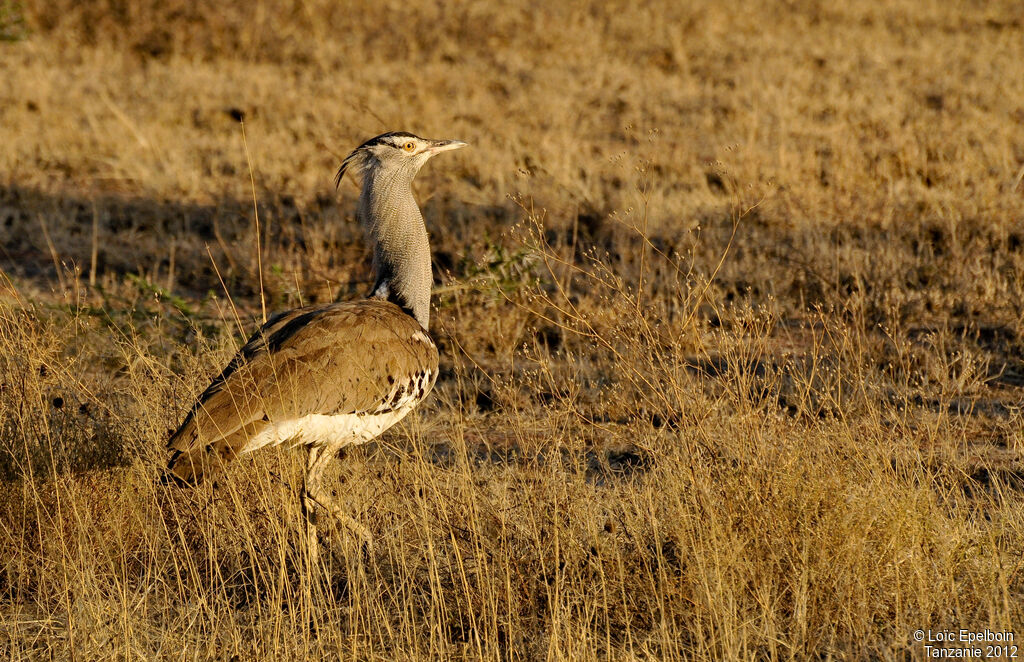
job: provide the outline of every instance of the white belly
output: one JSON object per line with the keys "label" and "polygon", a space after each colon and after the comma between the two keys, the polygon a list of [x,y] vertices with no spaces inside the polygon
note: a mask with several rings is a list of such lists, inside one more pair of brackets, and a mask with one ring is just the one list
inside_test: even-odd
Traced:
{"label": "white belly", "polygon": [[329,415],[314,414],[300,418],[276,422],[250,439],[240,453],[248,453],[263,447],[288,443],[292,445],[339,446],[365,443],[378,436],[403,418],[412,410],[413,406],[403,406],[385,413],[372,413]]}

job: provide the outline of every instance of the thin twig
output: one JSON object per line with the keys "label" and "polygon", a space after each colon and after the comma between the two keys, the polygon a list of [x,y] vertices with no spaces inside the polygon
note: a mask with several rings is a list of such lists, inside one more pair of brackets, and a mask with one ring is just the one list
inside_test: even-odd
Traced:
{"label": "thin twig", "polygon": [[249,171],[254,209],[256,250],[258,274],[261,307],[262,323],[265,324],[267,320],[263,278],[261,248],[259,216],[252,164],[247,144],[244,126],[244,121],[240,121],[243,143]]}
{"label": "thin twig", "polygon": [[236,307],[214,258],[213,257],[208,244],[206,246],[206,250],[213,266],[218,279],[231,307],[240,335],[245,339],[246,334]]}

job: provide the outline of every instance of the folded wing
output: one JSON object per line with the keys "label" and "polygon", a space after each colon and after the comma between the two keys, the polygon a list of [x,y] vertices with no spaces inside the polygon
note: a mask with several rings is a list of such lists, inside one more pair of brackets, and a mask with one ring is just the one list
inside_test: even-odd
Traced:
{"label": "folded wing", "polygon": [[[382,412],[413,395],[420,399],[429,391],[437,374],[438,353],[436,347],[416,320],[392,303],[375,299],[300,308],[276,315],[258,330],[199,398],[167,445],[174,452],[168,468],[177,479],[196,483],[216,465],[222,465],[244,450],[248,441],[271,426],[315,414],[331,416],[336,415]],[[409,393],[414,387],[423,393]]]}

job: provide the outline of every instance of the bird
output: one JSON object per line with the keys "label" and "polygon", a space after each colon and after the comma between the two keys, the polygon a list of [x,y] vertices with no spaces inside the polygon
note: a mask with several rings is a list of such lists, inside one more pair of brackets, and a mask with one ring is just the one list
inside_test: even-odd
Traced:
{"label": "bird", "polygon": [[422,166],[435,155],[467,146],[463,141],[426,139],[404,131],[392,131],[371,138],[354,149],[341,163],[334,181],[337,188],[347,172],[362,178],[356,216],[372,249],[373,286],[365,299],[299,307],[272,315],[251,337],[197,399],[167,443],[170,454],[163,480],[180,485],[195,485],[216,477],[237,456],[280,444],[305,448],[307,455],[300,505],[306,521],[309,547],[315,557],[318,544],[316,506],[320,506],[368,546],[373,544],[370,531],[330,499],[322,484],[323,472],[333,457],[348,446],[370,441],[398,422],[427,397],[438,375],[439,351],[429,332],[432,270],[427,228],[410,186]]}

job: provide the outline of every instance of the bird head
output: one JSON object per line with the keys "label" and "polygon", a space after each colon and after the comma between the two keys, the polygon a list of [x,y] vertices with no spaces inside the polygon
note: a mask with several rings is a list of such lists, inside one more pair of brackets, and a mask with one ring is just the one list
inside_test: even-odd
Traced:
{"label": "bird head", "polygon": [[345,173],[351,171],[363,175],[368,173],[406,176],[410,182],[429,158],[439,153],[464,147],[467,143],[456,140],[436,140],[421,138],[411,133],[396,131],[379,135],[365,142],[354,150],[342,163],[336,176],[334,183],[338,186]]}

